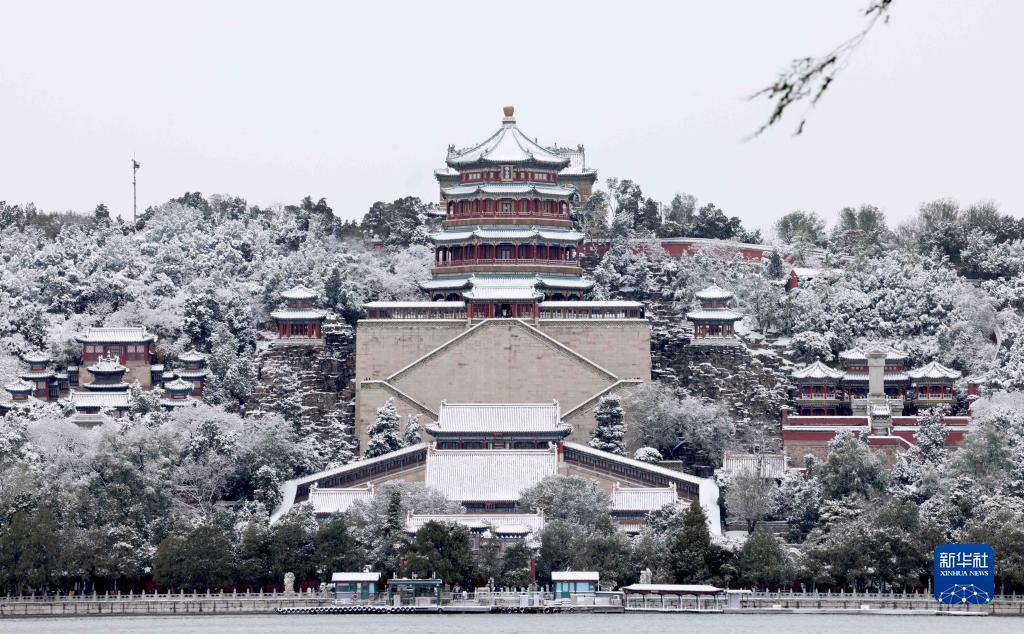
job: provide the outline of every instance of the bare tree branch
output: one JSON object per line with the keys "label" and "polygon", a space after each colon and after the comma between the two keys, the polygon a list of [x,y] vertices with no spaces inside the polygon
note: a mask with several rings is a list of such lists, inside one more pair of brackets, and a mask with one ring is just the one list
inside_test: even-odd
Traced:
{"label": "bare tree branch", "polygon": [[752,94],[749,99],[764,97],[774,103],[770,118],[750,136],[755,138],[780,121],[788,108],[801,101],[807,103],[794,135],[798,135],[803,132],[810,110],[815,106],[848,63],[853,54],[876,24],[880,21],[887,23],[893,0],[872,0],[863,14],[869,19],[861,31],[825,55],[818,57],[806,57],[793,60],[789,69],[781,73],[773,84]]}

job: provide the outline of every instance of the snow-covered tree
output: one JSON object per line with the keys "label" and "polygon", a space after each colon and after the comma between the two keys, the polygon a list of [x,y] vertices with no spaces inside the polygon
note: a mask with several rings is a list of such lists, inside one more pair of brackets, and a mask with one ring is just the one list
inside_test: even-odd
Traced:
{"label": "snow-covered tree", "polygon": [[380,456],[401,448],[403,444],[400,427],[400,419],[393,398],[389,398],[383,406],[377,409],[375,420],[368,427],[368,443],[363,455],[367,458]]}
{"label": "snow-covered tree", "polygon": [[421,433],[422,426],[419,421],[420,416],[410,414],[407,419],[403,435],[403,444],[406,446],[414,445],[422,442]]}
{"label": "snow-covered tree", "polygon": [[595,411],[596,426],[588,446],[604,451],[624,456],[624,439],[626,431],[624,420],[625,415],[618,396],[614,395],[607,395],[600,398],[598,406]]}

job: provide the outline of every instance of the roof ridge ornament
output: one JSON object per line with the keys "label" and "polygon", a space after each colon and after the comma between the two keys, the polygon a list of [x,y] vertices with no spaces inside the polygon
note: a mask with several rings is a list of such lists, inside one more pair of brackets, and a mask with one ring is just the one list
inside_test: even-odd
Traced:
{"label": "roof ridge ornament", "polygon": [[503,115],[502,123],[505,125],[515,125],[516,121],[514,117],[514,106],[508,105],[503,107]]}

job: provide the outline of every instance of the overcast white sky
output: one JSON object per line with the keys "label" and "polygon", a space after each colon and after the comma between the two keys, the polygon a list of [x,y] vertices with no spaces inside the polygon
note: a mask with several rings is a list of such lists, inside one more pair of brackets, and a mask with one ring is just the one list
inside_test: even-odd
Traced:
{"label": "overcast white sky", "polygon": [[823,53],[861,28],[865,0],[765,2],[361,2],[228,3],[2,2],[0,12],[0,200],[35,203],[43,209],[88,211],[101,201],[120,214],[131,213],[130,156],[139,158],[139,209],[188,191],[235,194],[260,205],[324,196],[341,217],[359,218],[373,201],[412,195],[436,198],[432,169],[441,165],[447,144],[467,145],[487,137],[499,125],[501,105],[514,104],[520,128],[545,143],[583,144],[601,179],[614,176],[636,179],[648,194],[667,202],[676,191],[689,192],[760,228],[792,209],[816,210],[831,219],[841,206],[870,202],[881,206],[894,222],[910,216],[921,201],[938,197],[994,200],[1011,213],[1024,209],[1020,153],[1024,140],[1021,72],[1024,1],[897,0],[889,25],[879,25],[810,119],[805,135],[792,137],[795,119],[753,141],[743,140],[768,115],[769,103],[745,101],[745,96],[768,83],[794,57]]}

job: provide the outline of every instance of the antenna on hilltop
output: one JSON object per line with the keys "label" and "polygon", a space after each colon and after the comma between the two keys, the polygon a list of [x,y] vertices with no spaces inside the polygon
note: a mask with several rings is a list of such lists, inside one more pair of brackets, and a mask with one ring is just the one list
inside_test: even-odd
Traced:
{"label": "antenna on hilltop", "polygon": [[134,155],[132,158],[132,166],[133,206],[133,225],[137,220],[137,191],[136,172],[141,166],[141,164],[135,160]]}

